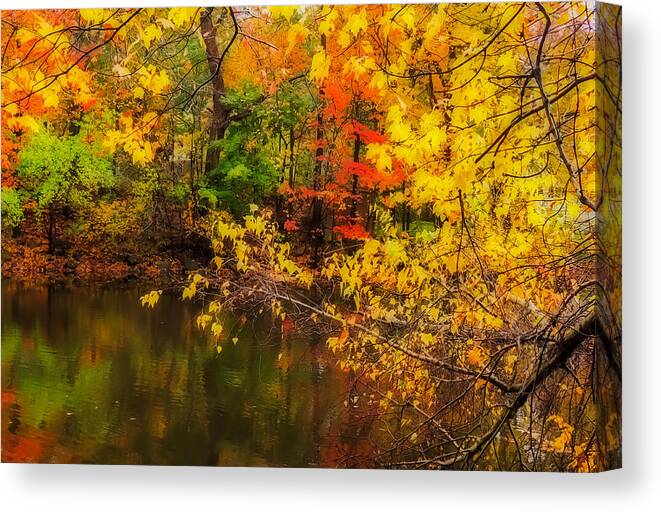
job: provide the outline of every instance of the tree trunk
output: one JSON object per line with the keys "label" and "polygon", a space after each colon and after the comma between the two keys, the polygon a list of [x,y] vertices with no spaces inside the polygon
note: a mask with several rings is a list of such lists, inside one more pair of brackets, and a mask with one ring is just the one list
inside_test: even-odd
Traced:
{"label": "tree trunk", "polygon": [[295,139],[294,128],[290,126],[289,133],[289,148],[290,152],[289,173],[288,183],[290,188],[294,187],[295,174],[294,155],[295,148],[294,147],[295,143]]}
{"label": "tree trunk", "polygon": [[[308,239],[313,248],[312,263],[313,268],[319,265],[321,257],[321,249],[324,239],[322,207],[323,209],[322,199],[316,193],[312,201],[310,218],[308,226]],[[320,192],[322,185],[322,178],[323,142],[324,133],[323,129],[324,119],[320,104],[317,113],[316,147],[315,156],[315,161],[313,171],[313,191]],[[323,34],[321,40],[322,48],[326,49],[326,40]],[[323,91],[320,91],[320,102],[323,101]]]}
{"label": "tree trunk", "polygon": [[[323,230],[322,199],[316,194],[312,199],[311,212],[308,229],[308,237],[313,249],[312,267],[317,267],[320,262],[320,252],[324,236]],[[315,162],[313,172],[313,190],[317,192],[321,191],[323,147],[322,148],[323,131],[323,115],[320,110],[317,116],[317,122],[316,141],[317,147],[315,153]]]}
{"label": "tree trunk", "polygon": [[[402,226],[402,231],[408,232],[410,227],[410,210],[407,204],[404,202],[402,205],[402,220],[401,218]],[[404,180],[402,184],[402,191],[405,200],[406,190],[406,180]]]}
{"label": "tree trunk", "polygon": [[48,225],[47,229],[48,247],[48,254],[54,254],[55,248],[55,207],[51,204],[48,209]]}
{"label": "tree trunk", "polygon": [[238,31],[238,26],[231,7],[227,8],[234,24],[234,34],[221,53],[217,40],[217,28],[212,18],[214,7],[208,7],[202,17],[201,32],[205,45],[207,59],[210,75],[210,82],[212,86],[212,121],[209,130],[209,144],[205,164],[205,173],[208,173],[217,167],[219,161],[220,149],[212,147],[213,143],[223,139],[228,124],[229,112],[223,102],[226,91],[222,71],[223,60],[229,49],[236,38]]}
{"label": "tree trunk", "polygon": [[[355,174],[354,174],[352,182],[352,189],[351,194],[352,194],[350,214],[351,222],[355,224],[357,219],[357,197],[356,199],[359,177]],[[353,162],[358,163],[359,162],[361,143],[358,133],[356,133],[355,136],[353,158]]]}

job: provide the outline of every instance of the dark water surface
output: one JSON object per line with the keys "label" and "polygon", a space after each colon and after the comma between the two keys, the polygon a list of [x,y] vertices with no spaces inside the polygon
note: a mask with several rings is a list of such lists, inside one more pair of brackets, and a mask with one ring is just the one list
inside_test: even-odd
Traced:
{"label": "dark water surface", "polygon": [[195,328],[196,307],[164,295],[153,311],[140,306],[137,291],[47,288],[27,288],[4,280],[2,290],[2,460],[31,462],[254,466],[340,466],[366,443],[345,405],[351,377],[340,371],[326,352],[323,341],[287,335],[264,319],[228,317],[224,323],[228,339],[238,336],[238,343],[224,342],[222,354],[216,355],[212,342]]}

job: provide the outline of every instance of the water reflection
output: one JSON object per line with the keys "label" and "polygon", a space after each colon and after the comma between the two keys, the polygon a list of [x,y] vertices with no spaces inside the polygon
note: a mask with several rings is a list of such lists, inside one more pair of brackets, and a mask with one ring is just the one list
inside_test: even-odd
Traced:
{"label": "water reflection", "polygon": [[2,460],[33,462],[250,466],[340,466],[366,448],[364,425],[358,425],[344,405],[351,377],[337,369],[325,352],[323,341],[283,335],[267,321],[228,316],[225,331],[238,338],[238,344],[227,343],[218,357],[209,342],[194,326],[195,308],[165,295],[153,312],[139,306],[137,291],[29,288],[3,281],[2,298]]}

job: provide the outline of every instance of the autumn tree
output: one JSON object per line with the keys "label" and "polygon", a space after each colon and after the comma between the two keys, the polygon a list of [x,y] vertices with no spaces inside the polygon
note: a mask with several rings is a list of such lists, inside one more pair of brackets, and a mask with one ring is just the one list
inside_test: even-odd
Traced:
{"label": "autumn tree", "polygon": [[[102,207],[101,188],[112,187],[114,196],[138,213],[125,224],[146,232],[158,231],[170,251],[180,250],[193,239],[208,245],[209,267],[184,279],[184,298],[206,298],[198,324],[223,347],[222,309],[250,306],[271,310],[275,321],[325,323],[329,346],[343,369],[354,373],[361,387],[360,404],[379,410],[377,464],[394,467],[592,470],[620,464],[620,206],[621,146],[620,9],[578,2],[574,3],[527,3],[127,9],[3,13],[3,191],[3,212],[11,227],[48,195],[39,187],[53,176],[90,176],[85,197]],[[58,156],[58,166],[48,167],[42,146]],[[154,307],[160,294],[147,294],[142,302]]]}
{"label": "autumn tree", "polygon": [[[617,397],[621,374],[619,360],[620,333],[618,280],[602,283],[597,276],[619,272],[618,251],[613,249],[607,263],[598,256],[605,244],[615,248],[613,231],[604,238],[602,204],[617,197],[619,147],[618,10],[577,4],[487,4],[477,5],[340,7],[342,23],[328,25],[311,61],[311,77],[323,87],[333,65],[356,70],[381,92],[374,106],[384,113],[377,127],[381,134],[365,146],[365,161],[386,176],[405,176],[406,188],[382,191],[378,201],[386,207],[404,205],[419,216],[431,209],[436,226],[409,236],[389,218],[382,219],[382,235],[367,241],[358,252],[332,252],[318,273],[302,267],[292,258],[290,245],[277,243],[277,228],[267,214],[247,217],[244,225],[217,220],[214,268],[187,286],[185,296],[206,295],[212,290],[207,315],[211,323],[216,311],[254,301],[270,306],[276,316],[307,314],[313,321],[333,321],[339,328],[327,341],[342,365],[362,377],[365,404],[377,403],[384,415],[379,463],[396,467],[558,469],[581,471],[618,466],[620,454],[617,398],[609,408],[594,392],[595,379]],[[609,114],[607,127],[595,124],[595,108]],[[334,162],[328,139],[324,141],[322,162]],[[345,48],[357,44],[366,55],[353,57]],[[225,266],[239,271],[240,278],[224,273]],[[323,116],[325,138],[330,117]],[[319,286],[328,292],[319,300]]]}
{"label": "autumn tree", "polygon": [[109,161],[96,155],[95,148],[88,145],[82,135],[59,138],[45,131],[39,131],[18,155],[19,163],[16,173],[24,191],[34,200],[36,212],[45,216],[45,225],[47,236],[49,253],[53,253],[57,239],[57,222],[58,212],[69,218],[82,208],[89,208],[98,194],[112,185],[114,181]]}

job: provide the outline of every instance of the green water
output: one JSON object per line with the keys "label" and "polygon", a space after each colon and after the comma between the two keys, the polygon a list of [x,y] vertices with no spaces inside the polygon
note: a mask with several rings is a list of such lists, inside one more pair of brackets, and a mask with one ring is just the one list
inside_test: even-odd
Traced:
{"label": "green water", "polygon": [[225,318],[227,339],[219,356],[211,341],[195,328],[196,306],[163,295],[154,311],[139,306],[138,291],[40,288],[24,287],[5,281],[2,288],[2,460],[22,462],[255,466],[345,466],[366,446],[365,424],[353,417],[354,412],[344,405],[353,379],[338,369],[319,338],[284,334],[268,320],[240,315]]}

